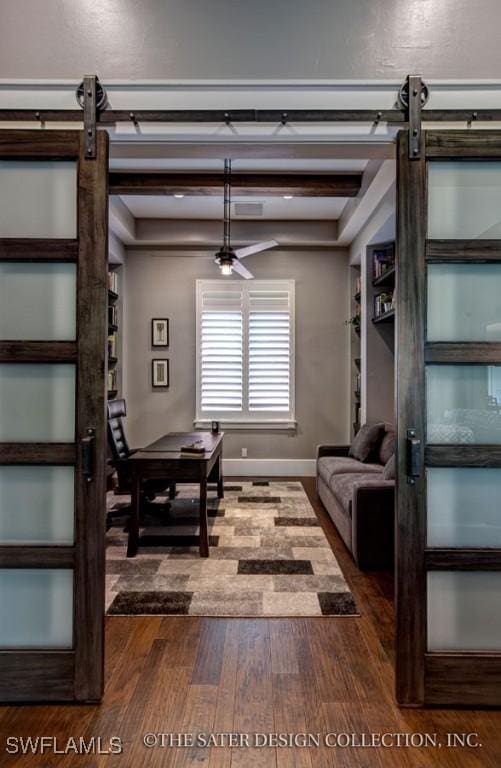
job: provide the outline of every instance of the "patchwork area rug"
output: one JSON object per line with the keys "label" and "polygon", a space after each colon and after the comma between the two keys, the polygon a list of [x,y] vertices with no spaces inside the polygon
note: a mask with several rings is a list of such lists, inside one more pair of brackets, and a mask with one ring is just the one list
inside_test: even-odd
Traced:
{"label": "patchwork area rug", "polygon": [[[168,497],[157,497],[141,525],[139,554],[134,558],[126,558],[127,534],[125,530],[127,515],[119,512],[131,502],[127,497],[108,494],[108,510],[113,511],[113,523],[107,535],[107,615],[184,615],[230,617],[354,616],[358,614],[352,595],[313,509],[300,482],[244,482],[225,485],[225,499],[217,500],[215,492],[209,492],[209,528],[210,558],[200,558],[198,550],[198,490],[197,486],[179,485],[176,499],[169,503]],[[157,503],[166,505],[163,510]]]}

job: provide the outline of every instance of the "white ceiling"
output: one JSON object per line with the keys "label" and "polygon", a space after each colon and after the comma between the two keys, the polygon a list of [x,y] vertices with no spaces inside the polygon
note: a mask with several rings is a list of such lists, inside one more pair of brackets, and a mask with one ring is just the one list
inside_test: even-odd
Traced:
{"label": "white ceiling", "polygon": [[[249,220],[335,220],[339,218],[349,198],[317,197],[297,197],[287,200],[280,196],[234,196],[231,215],[234,220],[244,219]],[[223,196],[188,196],[178,199],[171,195],[140,196],[121,196],[121,199],[135,218],[176,219],[210,219],[223,220]],[[233,204],[237,202],[258,202],[263,204],[263,215],[237,216]]]}

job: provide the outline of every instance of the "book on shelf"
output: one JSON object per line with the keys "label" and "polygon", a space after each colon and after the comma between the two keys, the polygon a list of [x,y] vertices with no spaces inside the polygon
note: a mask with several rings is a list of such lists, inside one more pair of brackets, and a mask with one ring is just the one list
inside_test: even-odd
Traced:
{"label": "book on shelf", "polygon": [[118,293],[118,273],[115,271],[108,271],[108,288],[115,293]]}
{"label": "book on shelf", "polygon": [[114,326],[118,325],[118,312],[117,308],[115,304],[110,304],[108,307],[108,324],[112,326]]}
{"label": "book on shelf", "polygon": [[117,357],[117,334],[114,332],[108,336],[108,356],[113,358]]}
{"label": "book on shelf", "polygon": [[374,298],[374,317],[379,317],[393,309],[394,309],[394,294],[390,292],[377,294]]}
{"label": "book on shelf", "polygon": [[118,389],[117,384],[117,373],[116,369],[113,369],[108,372],[108,391],[116,390]]}
{"label": "book on shelf", "polygon": [[395,258],[394,247],[392,243],[391,245],[379,248],[374,250],[372,255],[373,261],[373,279],[375,280],[381,277],[395,265]]}

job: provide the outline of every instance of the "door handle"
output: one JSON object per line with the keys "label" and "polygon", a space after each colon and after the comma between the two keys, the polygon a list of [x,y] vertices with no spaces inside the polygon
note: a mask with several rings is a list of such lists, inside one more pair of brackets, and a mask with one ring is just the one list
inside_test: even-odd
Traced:
{"label": "door handle", "polygon": [[84,477],[88,483],[92,482],[94,474],[95,458],[95,430],[90,427],[87,431],[87,436],[81,440],[81,460],[82,472]]}
{"label": "door handle", "polygon": [[416,437],[416,430],[410,428],[407,432],[407,438],[406,442],[407,450],[407,480],[409,484],[415,484],[417,478],[421,476],[422,467],[421,452],[421,440]]}

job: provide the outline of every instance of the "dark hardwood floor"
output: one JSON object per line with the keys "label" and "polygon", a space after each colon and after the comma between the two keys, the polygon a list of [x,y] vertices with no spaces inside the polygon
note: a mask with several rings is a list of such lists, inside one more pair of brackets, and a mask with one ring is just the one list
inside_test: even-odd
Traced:
{"label": "dark hardwood floor", "polygon": [[[122,768],[200,766],[211,768],[318,768],[337,766],[359,768],[427,768],[437,766],[456,768],[498,768],[501,761],[501,711],[399,710],[393,698],[393,576],[358,572],[316,496],[313,479],[302,480],[347,578],[361,612],[361,618],[264,619],[142,618],[113,617],[107,620],[106,693],[102,706],[38,706],[0,708],[0,765],[33,768],[48,766],[60,768],[117,766]],[[193,733],[347,733],[359,738],[365,733],[434,733],[445,745],[441,748],[315,748],[147,748],[142,744],[145,733]],[[65,748],[68,737],[100,738],[103,750],[112,736],[123,739],[123,755],[5,755],[6,736],[43,736],[57,737],[59,750]],[[479,733],[480,748],[446,748],[449,732]]]}

